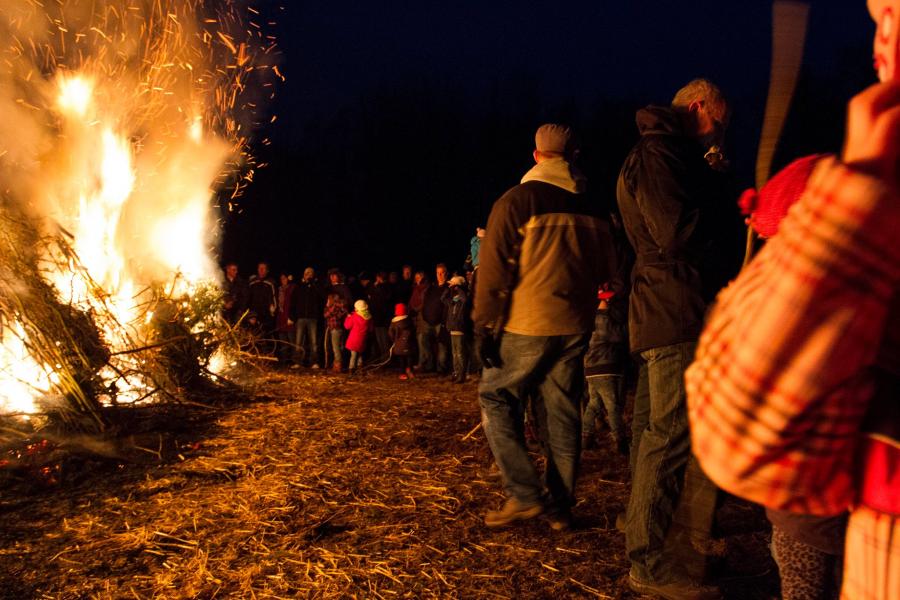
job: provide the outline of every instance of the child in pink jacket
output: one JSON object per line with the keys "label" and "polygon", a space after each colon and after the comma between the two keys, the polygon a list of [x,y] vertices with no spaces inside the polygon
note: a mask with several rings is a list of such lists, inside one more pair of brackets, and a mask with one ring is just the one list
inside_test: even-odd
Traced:
{"label": "child in pink jacket", "polygon": [[354,372],[357,367],[362,366],[362,361],[361,354],[365,349],[368,336],[372,328],[371,317],[367,303],[363,300],[357,300],[354,305],[354,312],[347,316],[344,323],[344,328],[349,332],[345,346],[351,353],[349,368],[349,372]]}

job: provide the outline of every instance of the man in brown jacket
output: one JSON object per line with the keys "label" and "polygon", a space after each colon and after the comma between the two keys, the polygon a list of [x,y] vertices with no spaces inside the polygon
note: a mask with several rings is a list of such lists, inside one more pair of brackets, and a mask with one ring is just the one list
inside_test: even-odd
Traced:
{"label": "man in brown jacket", "polygon": [[[487,512],[486,525],[496,527],[537,516],[546,510],[554,530],[570,526],[580,442],[580,400],[583,384],[583,357],[592,327],[597,286],[612,273],[613,253],[609,227],[597,203],[585,194],[586,180],[572,163],[577,151],[570,128],[549,123],[537,129],[534,166],[517,185],[505,193],[492,208],[480,254],[479,276],[473,314],[484,370],[479,390],[483,427],[503,479],[507,500],[501,510]],[[546,466],[543,483],[529,458],[523,436],[525,401],[536,397],[541,418],[546,418]],[[549,490],[549,498],[543,495],[544,486]]]}

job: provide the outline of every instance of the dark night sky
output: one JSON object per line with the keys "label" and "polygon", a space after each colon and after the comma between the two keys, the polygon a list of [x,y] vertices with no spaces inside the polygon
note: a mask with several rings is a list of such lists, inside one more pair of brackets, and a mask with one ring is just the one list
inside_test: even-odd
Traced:
{"label": "dark night sky", "polygon": [[[649,103],[665,104],[686,81],[701,75],[718,83],[732,101],[734,113],[726,145],[738,188],[750,186],[768,81],[772,3],[764,0],[594,1],[545,3],[477,0],[364,2],[282,2],[269,2],[282,52],[280,68],[286,76],[270,109],[279,119],[258,137],[268,136],[273,143],[255,148],[255,155],[271,166],[260,171],[242,201],[242,213],[228,216],[222,258],[238,260],[246,273],[262,257],[280,268],[346,266],[348,271],[398,268],[404,261],[427,267],[442,259],[453,268],[463,261],[475,226],[485,223],[492,202],[530,167],[533,130],[543,122],[558,120],[574,124],[584,143],[582,162],[598,201],[614,203],[615,176],[635,136],[633,111]],[[838,150],[847,99],[873,80],[870,56],[871,25],[863,0],[814,0],[801,82],[777,162],[814,151]]]}

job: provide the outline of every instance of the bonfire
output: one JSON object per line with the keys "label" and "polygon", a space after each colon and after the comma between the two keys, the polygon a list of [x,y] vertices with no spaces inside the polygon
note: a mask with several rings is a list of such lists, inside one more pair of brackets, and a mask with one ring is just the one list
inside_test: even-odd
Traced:
{"label": "bonfire", "polygon": [[254,166],[246,148],[258,109],[278,69],[268,62],[275,48],[252,8],[226,0],[68,0],[64,3],[23,0],[0,5],[0,33],[7,46],[0,50],[0,232],[0,414],[27,420],[26,430],[51,422],[82,431],[101,431],[108,425],[103,406],[180,399],[185,391],[212,383],[227,360],[222,342],[230,337],[218,314],[219,289],[215,255],[220,220],[251,179]]}

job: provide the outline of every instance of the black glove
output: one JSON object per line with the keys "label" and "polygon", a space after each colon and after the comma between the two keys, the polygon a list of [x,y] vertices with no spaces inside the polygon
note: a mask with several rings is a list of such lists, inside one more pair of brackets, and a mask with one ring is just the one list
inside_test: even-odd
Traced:
{"label": "black glove", "polygon": [[502,361],[500,357],[500,335],[487,328],[480,328],[476,330],[476,349],[482,363],[487,368],[498,368],[502,366]]}

